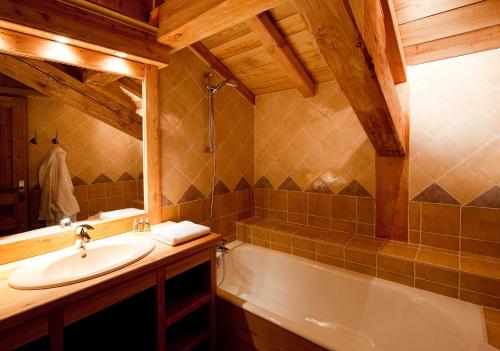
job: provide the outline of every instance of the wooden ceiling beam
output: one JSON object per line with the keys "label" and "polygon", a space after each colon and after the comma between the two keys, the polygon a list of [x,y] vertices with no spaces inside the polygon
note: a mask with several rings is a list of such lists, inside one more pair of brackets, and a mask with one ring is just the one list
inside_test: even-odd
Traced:
{"label": "wooden ceiling beam", "polygon": [[20,82],[50,97],[57,98],[69,105],[113,127],[138,139],[142,140],[142,117],[121,104],[102,94],[90,86],[83,83],[77,79],[63,72],[47,62],[1,54],[0,55],[0,72],[15,79]]}
{"label": "wooden ceiling beam", "polygon": [[63,63],[84,68],[127,76],[135,78],[144,78],[144,64],[142,63],[79,47],[61,43],[56,41],[18,32],[0,27],[0,52],[13,55],[45,60],[53,62]]}
{"label": "wooden ceiling beam", "polygon": [[249,1],[233,0],[199,0],[195,1],[177,0],[169,0],[160,6],[158,18],[159,22],[159,28],[157,36],[157,40],[162,43],[170,46],[177,50],[181,49],[244,21],[256,15],[279,5],[286,0],[253,0]]}
{"label": "wooden ceiling beam", "polygon": [[82,73],[82,81],[87,84],[98,86],[106,86],[116,81],[122,77],[122,76],[105,72],[90,70],[85,69]]}
{"label": "wooden ceiling beam", "polygon": [[13,0],[1,0],[0,5],[0,27],[53,40],[57,36],[65,37],[69,44],[113,55],[120,53],[126,54],[131,60],[163,67],[168,64],[169,48],[157,42],[155,33],[146,30],[91,11],[53,0],[48,1],[30,0],[17,1]]}
{"label": "wooden ceiling beam", "polygon": [[270,18],[265,12],[253,17],[246,21],[247,26],[251,29],[263,46],[294,84],[299,92],[306,98],[314,96],[315,92],[314,83],[295,55]]}
{"label": "wooden ceiling beam", "polygon": [[[357,0],[343,1],[319,0],[294,0],[295,4],[313,35],[318,46],[327,64],[334,74],[341,89],[349,101],[367,135],[379,156],[401,156],[405,155],[404,136],[404,129],[402,125],[402,112],[385,52],[384,24],[380,6],[377,0],[361,1]],[[364,5],[368,8],[360,7]]]}
{"label": "wooden ceiling beam", "polygon": [[120,86],[121,87],[129,92],[139,99],[142,99],[142,84],[139,84],[135,82],[131,79],[126,77],[122,77],[117,82]]}
{"label": "wooden ceiling beam", "polygon": [[236,88],[239,93],[243,96],[251,103],[255,106],[255,95],[223,64],[200,42],[198,42],[191,45],[190,48],[194,53],[212,69],[219,74],[225,79],[235,81],[238,85]]}
{"label": "wooden ceiling beam", "polygon": [[405,56],[394,5],[393,0],[380,0],[384,17],[386,40],[386,45],[385,52],[395,84],[403,83],[407,81],[407,68]]}

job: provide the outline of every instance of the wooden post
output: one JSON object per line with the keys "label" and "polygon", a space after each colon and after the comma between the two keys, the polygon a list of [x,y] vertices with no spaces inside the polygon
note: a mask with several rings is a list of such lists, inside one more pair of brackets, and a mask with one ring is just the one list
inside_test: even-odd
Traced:
{"label": "wooden post", "polygon": [[145,78],[143,82],[143,127],[144,154],[143,158],[144,166],[144,187],[145,205],[151,224],[161,223],[161,201],[160,148],[159,100],[159,73],[157,67],[150,65],[145,65]]}
{"label": "wooden post", "polygon": [[399,96],[402,112],[402,123],[404,130],[403,134],[404,138],[406,152],[405,156],[386,157],[376,154],[375,158],[376,176],[376,216],[375,227],[376,237],[408,242],[408,230],[409,226],[408,222],[409,190],[409,87],[408,83],[396,84],[396,90]]}

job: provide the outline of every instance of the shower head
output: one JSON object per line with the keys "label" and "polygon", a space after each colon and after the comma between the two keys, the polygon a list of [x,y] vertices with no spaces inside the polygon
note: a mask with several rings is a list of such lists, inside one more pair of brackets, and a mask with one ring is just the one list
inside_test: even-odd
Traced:
{"label": "shower head", "polygon": [[238,85],[235,81],[229,80],[225,80],[221,82],[220,83],[213,87],[208,87],[210,88],[212,93],[215,93],[221,88],[225,85],[226,85],[230,86],[234,88],[238,87]]}

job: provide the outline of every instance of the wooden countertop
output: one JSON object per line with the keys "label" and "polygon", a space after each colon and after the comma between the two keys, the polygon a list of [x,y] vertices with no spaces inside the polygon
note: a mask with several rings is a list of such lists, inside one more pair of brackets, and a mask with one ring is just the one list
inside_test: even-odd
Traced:
{"label": "wooden countertop", "polygon": [[[156,269],[160,266],[190,255],[211,246],[215,242],[220,239],[220,235],[213,233],[177,246],[170,246],[155,240],[156,246],[152,252],[137,262],[113,272],[82,282],[60,287],[38,290],[18,290],[10,287],[7,282],[10,275],[17,268],[32,262],[36,257],[14,262],[0,266],[0,331],[4,330],[28,319],[48,312],[53,309],[83,298],[97,291],[103,290],[112,285],[125,281],[130,278]],[[133,233],[129,232],[115,236],[136,236],[151,237],[151,233]]]}

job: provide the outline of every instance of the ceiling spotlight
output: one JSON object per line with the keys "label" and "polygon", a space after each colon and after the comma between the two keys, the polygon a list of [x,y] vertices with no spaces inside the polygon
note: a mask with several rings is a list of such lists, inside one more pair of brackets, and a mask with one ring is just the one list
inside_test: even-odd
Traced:
{"label": "ceiling spotlight", "polygon": [[119,57],[123,58],[127,58],[129,56],[125,53],[121,52],[115,52],[114,54]]}
{"label": "ceiling spotlight", "polygon": [[65,44],[68,44],[69,43],[69,39],[67,37],[61,36],[54,36],[54,39],[58,42]]}

